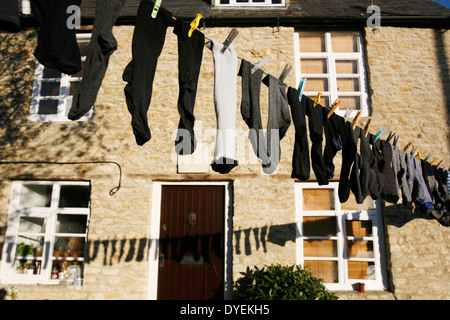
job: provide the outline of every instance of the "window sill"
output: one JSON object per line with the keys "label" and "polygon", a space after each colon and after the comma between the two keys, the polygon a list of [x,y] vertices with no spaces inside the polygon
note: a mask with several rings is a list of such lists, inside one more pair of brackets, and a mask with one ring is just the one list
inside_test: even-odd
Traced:
{"label": "window sill", "polygon": [[366,292],[348,291],[330,291],[336,294],[339,298],[339,300],[395,300],[394,294],[393,293],[388,291],[376,290],[372,291],[366,290]]}

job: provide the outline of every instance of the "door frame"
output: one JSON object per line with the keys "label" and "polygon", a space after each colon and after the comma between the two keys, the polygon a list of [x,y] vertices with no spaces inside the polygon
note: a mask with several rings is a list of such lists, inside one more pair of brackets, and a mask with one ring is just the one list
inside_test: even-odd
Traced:
{"label": "door frame", "polygon": [[225,191],[224,200],[224,279],[224,300],[230,300],[232,293],[232,247],[232,209],[233,185],[231,181],[153,181],[153,187],[151,208],[150,225],[149,233],[151,244],[149,247],[148,258],[149,263],[148,274],[148,300],[157,300],[159,263],[159,249],[160,229],[161,213],[162,187],[168,185],[191,186],[224,186]]}

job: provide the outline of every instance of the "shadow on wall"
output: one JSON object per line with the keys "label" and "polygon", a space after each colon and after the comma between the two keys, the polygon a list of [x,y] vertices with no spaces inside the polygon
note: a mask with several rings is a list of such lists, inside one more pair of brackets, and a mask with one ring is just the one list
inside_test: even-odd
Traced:
{"label": "shadow on wall", "polygon": [[[149,260],[148,254],[150,250],[156,243],[155,239],[143,238],[103,240],[88,241],[87,245],[86,262],[89,263],[98,259],[103,259],[103,265],[111,267],[114,263],[129,262],[135,261],[138,262]],[[268,251],[266,245],[269,242],[281,246],[285,246],[286,242],[291,241],[295,242],[296,234],[296,227],[294,222],[290,224],[278,225],[250,228],[233,232],[234,239],[233,246],[235,254],[239,255],[243,254],[248,255],[252,255],[252,241],[256,246],[256,250],[262,249],[264,253]],[[176,248],[176,253],[172,253],[173,259],[181,259],[185,253],[200,253],[207,262],[209,252],[223,258],[223,249],[218,250],[216,235],[210,234],[208,235],[197,235],[192,237],[194,241],[188,240],[184,237],[174,238],[168,239],[172,248]],[[195,243],[194,247],[185,245],[188,243]],[[243,248],[241,245],[242,239],[244,242]],[[205,246],[211,250],[205,250]]]}
{"label": "shadow on wall", "polygon": [[[60,161],[65,159],[80,160],[84,158],[93,159],[99,159],[106,155],[119,149],[122,144],[118,142],[114,144],[118,147],[111,147],[106,143],[112,139],[105,139],[105,134],[101,131],[110,128],[103,115],[95,113],[93,121],[41,122],[32,122],[28,121],[33,88],[36,59],[33,54],[37,41],[35,31],[23,31],[15,34],[0,34],[0,156],[3,161],[21,160]],[[42,176],[50,172],[45,166],[33,167],[33,172],[39,172]],[[18,172],[21,167],[9,166],[8,173]],[[77,173],[83,173],[87,170],[77,166]]]}
{"label": "shadow on wall", "polygon": [[[435,29],[434,32],[436,47],[436,56],[438,65],[440,69],[440,74],[442,85],[444,89],[443,93],[445,101],[447,113],[447,128],[450,128],[450,63],[448,60],[448,55],[450,55],[450,51],[448,54],[446,51],[446,44],[444,40],[444,35],[450,32],[447,30]],[[447,138],[447,148],[450,149],[450,132]]]}
{"label": "shadow on wall", "polygon": [[[120,239],[87,241],[86,245],[85,262],[88,263],[102,259],[103,266],[112,266],[117,263],[137,261],[136,262],[148,261],[150,249],[156,244],[157,240],[144,237],[142,238]],[[233,247],[237,255],[243,254],[248,255],[252,255],[252,241],[256,246],[256,250],[262,249],[264,253],[268,251],[266,246],[268,242],[281,246],[283,246],[289,241],[295,242],[296,234],[296,227],[294,222],[290,224],[278,225],[250,228],[233,232],[234,238]],[[189,252],[193,254],[198,253],[207,261],[209,260],[208,254],[213,254],[223,259],[223,246],[218,244],[218,237],[214,234],[207,234],[205,235],[195,235],[187,239],[186,237],[172,238],[167,240],[175,250],[172,254],[173,259],[182,259],[184,255]],[[0,243],[0,261],[2,258],[10,260],[13,259],[12,246],[6,250],[6,254],[2,257],[4,243]],[[1,228],[6,230],[6,226]],[[242,247],[242,239],[244,244]]]}

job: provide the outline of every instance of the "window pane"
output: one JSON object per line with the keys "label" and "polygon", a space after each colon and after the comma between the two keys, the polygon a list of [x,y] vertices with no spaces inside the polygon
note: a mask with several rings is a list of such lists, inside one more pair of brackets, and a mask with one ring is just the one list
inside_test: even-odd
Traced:
{"label": "window pane", "polygon": [[328,91],[328,79],[326,78],[308,78],[306,83],[304,91],[309,92],[321,92]]}
{"label": "window pane", "polygon": [[309,267],[312,273],[318,277],[324,280],[325,283],[338,283],[338,265],[336,261],[325,261],[309,260],[305,260],[304,265]]}
{"label": "window pane", "polygon": [[335,210],[334,199],[334,194],[333,189],[303,189],[303,200],[304,210]]}
{"label": "window pane", "polygon": [[348,278],[351,279],[369,279],[374,280],[375,278],[375,267],[373,262],[359,261],[348,261]]}
{"label": "window pane", "polygon": [[44,237],[40,236],[32,236],[26,235],[28,236],[18,236],[17,240],[16,255],[17,256],[23,257],[27,256],[40,257],[42,256],[44,240]]}
{"label": "window pane", "polygon": [[41,272],[41,262],[42,261],[38,260],[17,259],[16,259],[14,263],[14,273],[17,274],[35,275],[39,275]]}
{"label": "window pane", "polygon": [[354,194],[351,192],[349,197],[347,201],[345,203],[341,203],[341,209],[344,210],[356,211],[363,210],[375,210],[375,202],[370,196],[370,195],[366,198],[362,204],[358,204],[356,201]]}
{"label": "window pane", "polygon": [[46,67],[45,67],[43,71],[43,78],[47,79],[50,78],[61,78],[61,73],[58,69],[54,69]]}
{"label": "window pane", "polygon": [[75,280],[81,277],[83,273],[83,269],[84,263],[77,261],[71,261],[57,260],[53,261],[52,268],[52,272],[51,279],[71,279]]}
{"label": "window pane", "polygon": [[67,207],[82,208],[86,208],[89,206],[90,194],[90,186],[81,186],[65,185],[61,187],[59,205],[60,208]]}
{"label": "window pane", "polygon": [[372,258],[374,257],[373,246],[373,241],[361,240],[347,240],[347,257],[352,258]]}
{"label": "window pane", "polygon": [[59,101],[57,100],[40,100],[39,103],[38,114],[42,115],[46,115],[57,114],[58,112],[58,105]]}
{"label": "window pane", "polygon": [[56,257],[84,257],[85,243],[84,237],[55,237],[54,249],[53,256]]}
{"label": "window pane", "polygon": [[358,65],[356,60],[336,60],[335,63],[336,69],[336,73],[339,74],[357,74],[358,72]]}
{"label": "window pane", "polygon": [[324,52],[326,51],[325,46],[325,37],[323,33],[319,34],[299,34],[300,50],[300,52]]}
{"label": "window pane", "polygon": [[24,184],[21,189],[21,193],[19,202],[21,207],[50,207],[52,190],[52,185],[44,185]]}
{"label": "window pane", "polygon": [[22,233],[43,233],[45,230],[45,218],[22,217],[21,217],[19,219],[19,232]]}
{"label": "window pane", "polygon": [[356,92],[360,91],[359,83],[359,79],[357,78],[337,78],[337,85],[338,91],[345,92]]}
{"label": "window pane", "polygon": [[87,217],[87,215],[65,215],[59,214],[57,217],[56,229],[56,233],[86,233]]}
{"label": "window pane", "polygon": [[346,220],[346,232],[347,236],[360,237],[368,237],[372,236],[372,221],[368,220],[367,221],[355,220]]}
{"label": "window pane", "polygon": [[87,54],[89,46],[90,40],[84,39],[86,40],[77,40],[80,51],[82,57],[85,56],[83,57],[87,56]]}
{"label": "window pane", "polygon": [[303,243],[304,257],[337,257],[337,240],[304,240]]}
{"label": "window pane", "polygon": [[[329,107],[330,106],[329,99],[330,101],[329,97],[323,94],[322,95],[320,99],[320,105],[327,107]],[[314,96],[307,96],[312,99],[316,97]]]}
{"label": "window pane", "polygon": [[305,216],[303,219],[303,236],[336,236],[337,232],[337,222],[335,217],[323,217],[325,216],[318,217],[314,217]]}
{"label": "window pane", "polygon": [[78,81],[73,81],[71,82],[70,83],[69,94],[70,96],[74,96],[76,93],[78,89],[80,82]]}
{"label": "window pane", "polygon": [[352,109],[356,110],[360,110],[360,97],[358,96],[340,96],[339,98],[341,101],[341,103],[339,107],[341,110]]}
{"label": "window pane", "polygon": [[331,37],[332,51],[335,52],[358,52],[357,41],[357,35],[353,34],[332,34]]}
{"label": "window pane", "polygon": [[41,90],[40,95],[43,96],[59,96],[60,94],[60,82],[44,82],[44,80],[41,84]]}
{"label": "window pane", "polygon": [[327,66],[326,59],[322,59],[306,58],[305,59],[301,59],[301,72],[304,74],[327,74]]}

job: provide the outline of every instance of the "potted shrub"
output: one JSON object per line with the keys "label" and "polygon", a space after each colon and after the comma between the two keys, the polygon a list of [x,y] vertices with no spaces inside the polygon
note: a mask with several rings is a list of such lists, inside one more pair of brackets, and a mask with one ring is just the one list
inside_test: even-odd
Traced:
{"label": "potted shrub", "polygon": [[303,269],[300,265],[288,266],[283,266],[278,264],[276,265],[266,266],[261,269],[255,267],[254,271],[248,268],[241,278],[237,280],[234,286],[234,298],[242,300],[336,300],[339,298],[333,293],[329,292],[323,284],[323,280],[313,275],[309,269]]}

